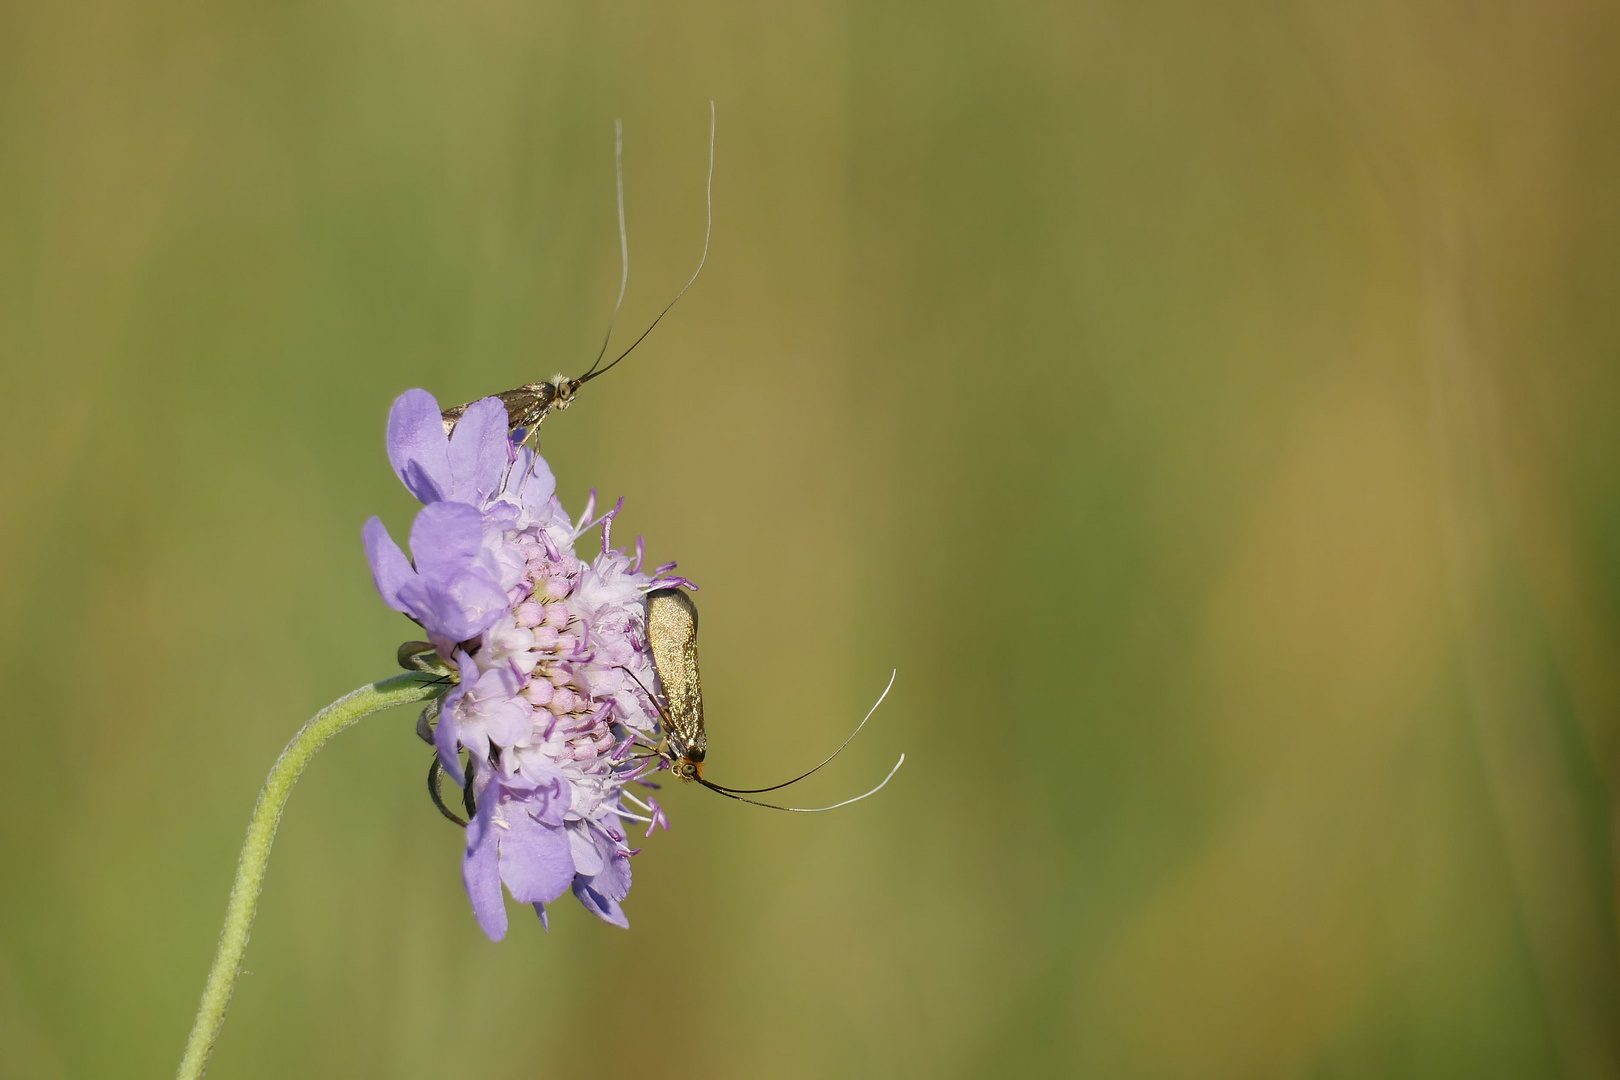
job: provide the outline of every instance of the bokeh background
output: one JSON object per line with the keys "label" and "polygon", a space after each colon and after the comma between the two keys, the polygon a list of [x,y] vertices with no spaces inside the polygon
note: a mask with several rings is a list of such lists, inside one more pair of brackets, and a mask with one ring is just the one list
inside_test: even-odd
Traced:
{"label": "bokeh background", "polygon": [[358,538],[370,513],[404,530],[414,505],[388,469],[381,434],[391,398],[415,385],[457,402],[589,363],[617,288],[611,123],[624,118],[632,274],[621,329],[640,329],[689,275],[701,245],[708,100],[719,105],[713,252],[699,283],[633,358],[546,426],[545,448],[576,511],[590,487],[629,500],[620,526],[700,582],[713,775],[739,785],[790,775],[835,745],[898,667],[896,689],[860,741],[796,797],[829,801],[871,784],[902,749],[909,763],[882,796],[829,816],[789,816],[735,806],[694,788],[669,793],[673,826],[638,857],[627,933],[560,901],[549,936],[527,917],[497,946],[472,921],[457,872],[462,836],[429,806],[410,709],[371,718],[326,749],[292,797],[214,1076],[335,1077],[1614,1077],[1620,1074],[1616,869],[1620,686],[1620,15],[1612,2],[896,2],[797,5],[102,1],[7,5],[0,15],[0,629],[8,772],[0,824],[0,1075],[34,1078],[170,1075],[191,1022],[254,793],[283,742],[318,706],[389,671],[410,626],[375,597]]}

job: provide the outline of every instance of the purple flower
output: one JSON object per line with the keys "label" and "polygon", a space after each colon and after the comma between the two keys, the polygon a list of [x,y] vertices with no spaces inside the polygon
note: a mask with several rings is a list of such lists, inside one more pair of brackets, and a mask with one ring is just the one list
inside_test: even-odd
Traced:
{"label": "purple flower", "polygon": [[[503,938],[507,924],[502,888],[545,918],[545,906],[571,889],[583,905],[608,923],[628,925],[621,905],[631,883],[627,821],[668,828],[663,809],[624,790],[658,763],[633,758],[631,750],[657,745],[658,712],[639,687],[654,683],[645,634],[645,593],[686,581],[669,575],[672,564],[644,573],[640,542],[634,558],[611,546],[611,526],[620,506],[593,520],[594,496],[578,523],[570,521],[555,496],[555,481],[543,458],[509,440],[505,407],[494,397],[472,404],[447,437],[435,398],[415,389],[397,399],[389,416],[387,444],[390,460],[405,486],[424,504],[411,529],[409,560],[376,517],[365,523],[363,538],[376,585],[386,603],[420,623],[457,682],[438,703],[435,748],[448,775],[465,784],[462,753],[470,765],[476,811],[468,827],[463,877],[476,917],[491,939]],[[574,542],[600,525],[601,549],[588,563],[575,555]]]}

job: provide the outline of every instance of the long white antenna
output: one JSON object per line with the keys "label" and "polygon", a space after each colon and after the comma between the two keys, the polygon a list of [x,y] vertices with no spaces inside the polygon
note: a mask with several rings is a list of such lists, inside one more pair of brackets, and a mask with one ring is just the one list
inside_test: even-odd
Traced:
{"label": "long white antenna", "polygon": [[698,277],[705,264],[712,237],[713,211],[712,184],[714,172],[716,120],[715,102],[711,99],[711,129],[710,133],[708,171],[706,185],[706,229],[704,246],[700,260],[692,276],[679,292],[631,345],[612,362],[598,371],[594,363],[590,371],[581,376],[578,381],[583,383],[608,371],[627,356],[656,326],[675,304],[681,299]]}
{"label": "long white antenna", "polygon": [[879,784],[861,795],[827,806],[816,808],[802,808],[769,804],[746,798],[710,784],[698,778],[700,783],[722,795],[752,805],[788,812],[823,812],[849,805],[869,797],[882,789],[904,763],[905,756],[903,752],[896,764]]}
{"label": "long white antenna", "polygon": [[623,142],[623,121],[615,119],[615,160],[618,226],[621,252],[621,285],[602,346],[591,368],[593,373],[605,354],[626,293],[628,278],[628,251],[625,206],[625,195],[622,154]]}
{"label": "long white antenna", "polygon": [[808,777],[829,763],[841,753],[860,732],[866,723],[885,699],[895,681],[897,668],[891,671],[891,677],[884,690],[857,726],[837,749],[819,764],[794,779],[768,787],[759,789],[738,789],[716,785],[710,785],[729,794],[739,795],[764,793],[788,786]]}

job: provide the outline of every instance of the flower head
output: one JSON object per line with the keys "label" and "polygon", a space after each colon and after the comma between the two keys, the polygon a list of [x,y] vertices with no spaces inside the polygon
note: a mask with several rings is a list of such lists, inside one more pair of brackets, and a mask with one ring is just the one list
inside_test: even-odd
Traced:
{"label": "flower head", "polygon": [[[689,581],[668,575],[674,564],[645,573],[640,542],[634,557],[611,546],[611,524],[620,506],[593,520],[594,496],[579,521],[571,521],[555,496],[555,480],[542,457],[509,439],[505,406],[494,397],[470,405],[447,436],[437,401],[424,390],[410,390],[393,404],[386,439],[390,460],[406,488],[425,504],[411,527],[409,559],[375,516],[365,524],[363,536],[376,585],[386,603],[418,622],[456,682],[439,702],[434,746],[445,771],[470,791],[476,810],[468,824],[463,877],[477,920],[492,940],[504,937],[507,922],[501,887],[545,917],[545,906],[570,888],[589,911],[616,925],[628,925],[621,904],[631,885],[627,821],[669,826],[663,810],[625,790],[647,770],[630,752],[658,741],[658,714],[641,688],[654,685],[645,632],[645,593]],[[599,527],[601,548],[587,561],[575,553],[575,541]]]}

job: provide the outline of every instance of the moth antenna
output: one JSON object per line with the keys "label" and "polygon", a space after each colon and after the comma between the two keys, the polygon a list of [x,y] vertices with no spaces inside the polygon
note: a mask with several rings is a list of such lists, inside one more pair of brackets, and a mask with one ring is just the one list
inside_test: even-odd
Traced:
{"label": "moth antenna", "polygon": [[902,754],[896,764],[882,781],[872,789],[858,796],[827,806],[815,808],[803,808],[764,803],[744,797],[697,777],[697,781],[705,787],[729,798],[748,804],[770,809],[789,812],[823,812],[836,809],[862,800],[878,792],[884,787],[903,764],[906,755]]}
{"label": "moth antenna", "polygon": [[626,293],[628,277],[628,249],[625,210],[625,195],[622,159],[622,120],[615,120],[615,162],[618,224],[621,255],[621,285],[601,348],[590,369],[580,378],[581,382],[593,377],[596,370],[606,352]]}
{"label": "moth antenna", "polygon": [[629,675],[654,706],[661,720],[668,724],[670,720],[665,707],[652,692],[645,687],[634,673],[627,667],[620,665],[618,669]]}
{"label": "moth antenna", "polygon": [[715,103],[711,100],[711,122],[708,171],[706,185],[706,199],[707,217],[704,247],[698,265],[690,279],[634,342],[612,362],[598,371],[593,363],[592,369],[576,380],[582,384],[609,371],[621,361],[646,338],[668,312],[684,295],[696,280],[704,266],[712,237],[712,182],[714,169],[716,118]]}
{"label": "moth antenna", "polygon": [[841,753],[860,732],[866,723],[885,699],[895,680],[897,673],[897,668],[891,672],[891,678],[885,689],[863,719],[838,748],[819,764],[794,779],[768,787],[759,789],[737,789],[706,783],[706,785],[727,794],[740,795],[764,793],[786,787],[805,779],[829,763]]}

